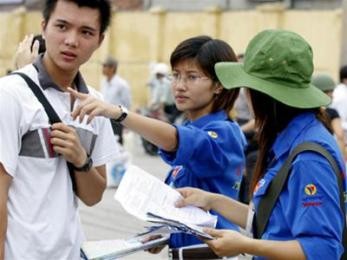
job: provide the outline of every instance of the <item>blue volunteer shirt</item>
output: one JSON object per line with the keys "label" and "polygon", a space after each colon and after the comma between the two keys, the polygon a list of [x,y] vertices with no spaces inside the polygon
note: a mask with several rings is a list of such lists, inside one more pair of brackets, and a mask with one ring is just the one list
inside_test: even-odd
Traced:
{"label": "blue volunteer shirt", "polygon": [[[293,163],[287,184],[281,193],[279,199],[275,205],[262,239],[271,240],[298,240],[307,259],[339,259],[343,251],[341,243],[343,226],[343,219],[345,215],[340,208],[339,193],[336,176],[328,161],[319,154],[312,152],[303,152],[298,155]],[[270,152],[269,165],[264,176],[258,183],[255,189],[253,201],[256,208],[270,183],[292,150],[301,143],[308,141],[315,142],[321,145],[330,152],[339,165],[343,176],[345,176],[344,163],[335,139],[317,119],[313,113],[305,113],[294,118],[283,132],[278,135]],[[344,191],[347,185],[344,181]],[[262,256],[255,259],[264,259]]]}
{"label": "blue volunteer shirt", "polygon": [[[223,194],[232,198],[237,199],[245,161],[244,152],[246,141],[244,136],[238,125],[234,122],[229,120],[225,112],[220,111],[215,113],[206,115],[192,122],[187,122],[183,125],[177,127],[179,142],[176,153],[168,153],[162,150],[160,152],[162,158],[173,167],[164,182],[175,188],[185,187],[187,186],[199,188],[208,191]],[[169,245],[172,249],[195,244],[201,244],[202,242],[194,236],[181,233],[171,235]],[[237,229],[237,226],[231,223],[218,214],[217,228],[230,229]]]}

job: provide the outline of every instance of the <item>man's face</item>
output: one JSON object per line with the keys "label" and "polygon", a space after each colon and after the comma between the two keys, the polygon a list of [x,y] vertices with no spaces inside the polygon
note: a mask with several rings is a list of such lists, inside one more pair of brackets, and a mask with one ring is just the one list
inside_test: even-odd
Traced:
{"label": "man's face", "polygon": [[46,51],[44,59],[48,65],[48,66],[53,65],[64,71],[77,71],[82,64],[89,60],[90,57],[99,46],[103,39],[103,35],[100,35],[100,14],[98,9],[94,9],[87,7],[78,7],[75,3],[62,0],[59,0],[49,20],[42,23],[43,29],[43,35],[45,39],[47,51]]}
{"label": "man's face", "polygon": [[112,66],[107,65],[103,65],[102,71],[103,75],[109,78],[113,77],[114,73],[115,75],[116,69],[116,68]]}

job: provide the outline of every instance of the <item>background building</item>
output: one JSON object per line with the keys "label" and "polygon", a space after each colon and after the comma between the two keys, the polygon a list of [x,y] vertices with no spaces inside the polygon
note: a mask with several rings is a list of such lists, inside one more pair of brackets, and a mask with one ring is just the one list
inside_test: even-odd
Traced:
{"label": "background building", "polygon": [[[242,10],[255,8],[257,5],[265,3],[282,3],[290,8],[303,9],[329,9],[338,8],[341,6],[342,0],[183,0],[185,1],[179,0],[111,0],[114,6],[118,10],[147,10],[155,6],[160,6],[170,11],[200,11],[210,6],[217,6],[224,10]],[[42,0],[0,0],[0,2],[3,6],[12,7],[19,4],[24,4],[29,8],[33,9],[38,8],[42,2]]]}
{"label": "background building", "polygon": [[[347,64],[347,47],[346,18],[347,0],[209,0],[113,0],[114,12],[111,26],[101,47],[87,64],[82,67],[87,76],[87,81],[92,85],[98,87],[101,79],[101,61],[110,54],[116,57],[120,61],[119,73],[128,80],[132,88],[134,108],[146,104],[147,82],[149,78],[149,69],[151,62],[168,62],[170,54],[176,45],[185,38],[201,34],[206,34],[216,38],[220,38],[231,44],[236,53],[243,53],[249,41],[255,34],[264,29],[273,28],[288,29],[296,32],[303,36],[312,45],[316,72],[329,72],[337,81],[340,64]],[[22,1],[18,0],[0,0],[0,22],[2,26],[0,33],[0,75],[4,75],[7,69],[12,68],[12,58],[18,44],[26,33],[39,33],[41,20],[40,5],[43,1],[31,0]]]}

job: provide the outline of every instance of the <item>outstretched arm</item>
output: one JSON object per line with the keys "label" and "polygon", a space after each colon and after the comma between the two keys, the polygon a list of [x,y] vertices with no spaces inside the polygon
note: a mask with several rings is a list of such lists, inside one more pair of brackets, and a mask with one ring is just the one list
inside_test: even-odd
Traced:
{"label": "outstretched arm", "polygon": [[[236,231],[228,230],[204,229],[205,232],[211,235],[215,239],[203,241],[218,255],[221,256],[232,256],[244,253],[259,256],[263,256],[269,259],[289,259],[305,259],[305,256],[299,242],[295,240],[287,241],[281,241],[261,240],[250,238]],[[177,202],[176,206],[180,207],[189,205],[193,205],[208,210],[214,210],[216,211],[234,223],[244,228],[246,224],[248,210],[248,206],[225,196],[219,194],[208,192],[194,188],[182,188],[178,190],[183,197],[183,199]]]}
{"label": "outstretched arm", "polygon": [[[126,127],[136,132],[155,145],[168,152],[176,150],[178,141],[176,127],[162,121],[140,115],[129,111],[128,115],[122,123]],[[80,100],[80,103],[72,113],[74,119],[78,117],[82,121],[85,116],[88,116],[88,123],[96,116],[104,116],[104,117],[117,119],[121,115],[121,111],[119,107],[107,103],[90,95],[81,93],[69,88],[68,91],[76,98]]]}
{"label": "outstretched arm", "polygon": [[305,255],[300,244],[297,240],[284,241],[262,240],[250,238],[236,231],[228,230],[224,230],[206,229],[205,231],[216,239],[205,241],[208,245],[217,255],[222,256],[230,256],[237,255],[243,253],[249,254],[257,256],[262,256],[267,259],[290,260],[302,260],[306,259]]}

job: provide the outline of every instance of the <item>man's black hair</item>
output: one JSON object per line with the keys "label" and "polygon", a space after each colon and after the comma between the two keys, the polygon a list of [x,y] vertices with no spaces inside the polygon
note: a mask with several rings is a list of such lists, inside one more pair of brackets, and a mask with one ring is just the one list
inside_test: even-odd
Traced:
{"label": "man's black hair", "polygon": [[48,22],[52,13],[53,12],[58,1],[63,1],[72,2],[79,6],[80,7],[89,7],[93,9],[98,9],[100,14],[100,34],[104,33],[109,25],[110,24],[111,16],[111,4],[109,0],[46,0],[44,5],[43,12],[43,16],[45,21]]}

